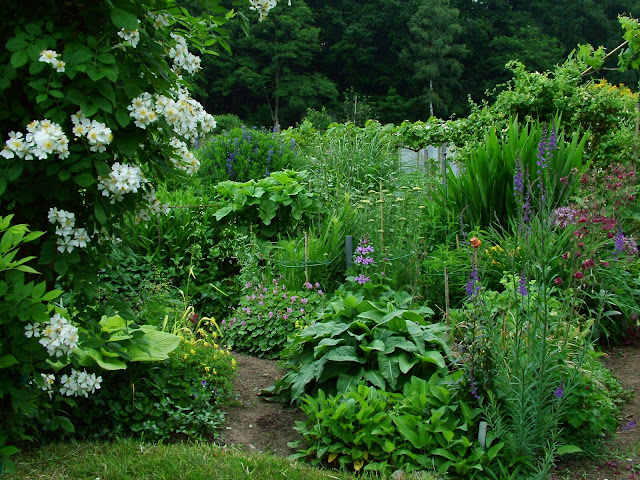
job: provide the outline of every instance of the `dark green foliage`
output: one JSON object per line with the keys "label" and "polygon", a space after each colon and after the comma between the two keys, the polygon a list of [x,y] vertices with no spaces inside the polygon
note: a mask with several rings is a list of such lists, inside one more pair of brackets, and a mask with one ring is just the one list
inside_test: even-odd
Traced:
{"label": "dark green foliage", "polygon": [[108,438],[131,436],[153,441],[179,438],[184,439],[211,439],[219,434],[224,417],[220,407],[231,399],[231,379],[233,375],[232,357],[225,351],[214,345],[215,338],[205,333],[203,337],[187,336],[165,362],[140,362],[129,366],[125,376],[121,372],[105,375],[102,387],[97,393],[86,399],[79,399],[77,408],[71,412],[76,420],[77,435],[84,438]]}
{"label": "dark green foliage", "polygon": [[[345,393],[361,382],[390,391],[400,391],[412,375],[424,376],[447,369],[445,357],[448,353],[446,327],[441,323],[431,324],[425,319],[434,313],[425,307],[415,310],[407,308],[411,298],[404,292],[397,292],[368,281],[360,290],[352,291],[347,288],[338,290],[321,317],[313,324],[295,335],[292,342],[282,354],[290,371],[276,384],[274,391],[282,397],[293,402],[306,393],[316,392],[321,389],[329,393]],[[351,276],[350,283],[356,284]]]}
{"label": "dark green foliage", "polygon": [[255,128],[249,129],[243,126],[239,128],[233,128],[223,134],[214,136],[203,141],[196,153],[201,162],[201,166],[198,175],[202,182],[209,185],[228,180],[243,182],[250,180],[258,180],[268,176],[272,172],[283,170],[290,168],[294,165],[296,154],[295,145],[290,142],[286,143],[280,135]]}
{"label": "dark green foliage", "polygon": [[306,448],[294,457],[309,459],[314,466],[319,464],[377,472],[387,476],[399,468],[408,472],[433,469],[449,478],[486,478],[485,468],[503,446],[495,441],[492,432],[487,433],[486,449],[481,447],[475,440],[478,423],[481,419],[481,410],[470,406],[462,400],[459,388],[461,372],[451,375],[441,376],[434,374],[427,380],[413,376],[403,387],[400,393],[393,393],[360,384],[351,391],[335,396],[327,395],[320,389],[315,397],[307,395],[302,399],[301,408],[307,416],[306,422],[297,422],[296,428],[305,438]]}

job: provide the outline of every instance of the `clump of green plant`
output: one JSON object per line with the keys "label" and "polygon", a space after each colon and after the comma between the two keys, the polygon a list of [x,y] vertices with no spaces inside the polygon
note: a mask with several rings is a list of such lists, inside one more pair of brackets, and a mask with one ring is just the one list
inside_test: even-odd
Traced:
{"label": "clump of green plant", "polygon": [[368,281],[360,285],[355,277],[349,277],[348,282],[362,288],[340,287],[323,313],[314,324],[308,326],[294,336],[291,344],[283,351],[286,366],[290,371],[270,390],[293,403],[306,393],[313,393],[321,389],[330,394],[349,391],[361,382],[390,391],[399,391],[411,376],[424,376],[447,370],[446,357],[449,352],[446,327],[439,323],[432,324],[427,320],[434,312],[428,308],[409,309],[411,298],[406,292],[396,292],[373,281]]}
{"label": "clump of green plant", "polygon": [[302,397],[301,408],[307,416],[306,422],[298,421],[295,429],[304,436],[305,448],[292,458],[307,458],[312,464],[378,472],[387,476],[399,468],[407,472],[422,471],[434,471],[449,478],[487,478],[487,467],[503,446],[496,442],[492,432],[486,432],[481,446],[477,439],[482,410],[470,407],[462,398],[460,387],[462,371],[442,376],[435,372],[428,380],[412,376],[398,394],[360,384],[354,389],[338,395],[327,395],[320,389],[315,396]]}
{"label": "clump of green plant", "polygon": [[201,162],[201,167],[198,175],[202,181],[208,184],[213,184],[227,180],[245,182],[252,179],[257,180],[268,176],[271,172],[283,170],[292,167],[295,161],[296,153],[295,144],[290,141],[287,145],[279,134],[243,126],[239,128],[234,128],[222,134],[211,137],[200,146],[196,153]]}
{"label": "clump of green plant", "polygon": [[301,330],[313,322],[326,303],[324,293],[319,283],[306,282],[299,291],[289,291],[276,276],[271,282],[264,280],[256,285],[248,281],[244,286],[245,294],[238,306],[233,308],[233,313],[221,322],[225,343],[229,348],[267,358],[279,357],[292,333]]}
{"label": "clump of green plant", "polygon": [[359,195],[370,189],[378,189],[381,180],[385,183],[393,182],[400,170],[395,141],[390,129],[371,121],[365,127],[358,127],[351,123],[343,124],[332,124],[322,136],[305,150],[304,168],[313,171],[314,190],[327,200],[348,193]]}
{"label": "clump of green plant", "polygon": [[157,362],[139,362],[128,365],[127,375],[115,372],[104,376],[102,389],[95,395],[86,399],[80,399],[76,408],[71,412],[78,421],[76,427],[78,436],[85,438],[111,438],[123,436],[132,436],[154,441],[176,438],[191,439],[211,439],[217,435],[223,424],[224,415],[220,408],[231,399],[232,388],[231,381],[235,367],[235,360],[228,350],[217,344],[220,340],[214,324],[209,325],[210,320],[203,319],[195,331],[184,329],[180,331],[180,343],[165,361]]}
{"label": "clump of green plant", "polygon": [[306,171],[298,172],[290,170],[273,172],[268,177],[255,181],[240,182],[226,181],[219,183],[215,188],[215,201],[221,206],[214,212],[215,220],[246,226],[256,226],[252,229],[256,235],[264,239],[270,238],[290,230],[293,223],[299,223],[320,211],[320,203],[317,197],[302,184],[308,176]]}
{"label": "clump of green plant", "polygon": [[[517,192],[513,184],[514,175],[519,174],[522,182],[535,186],[528,193],[530,200],[546,195],[545,200],[551,205],[558,205],[569,198],[576,183],[568,180],[572,177],[581,174],[585,165],[582,154],[588,135],[577,132],[567,135],[567,141],[560,124],[560,119],[556,118],[552,124],[528,123],[521,127],[516,119],[512,122],[503,140],[494,127],[485,134],[484,142],[465,154],[462,160],[465,169],[458,175],[449,175],[445,184],[439,187],[435,200],[443,209],[449,209],[452,218],[458,218],[462,211],[469,225],[486,227],[496,223],[504,225],[518,214]],[[544,194],[535,187],[541,182],[543,174],[547,176]]]}

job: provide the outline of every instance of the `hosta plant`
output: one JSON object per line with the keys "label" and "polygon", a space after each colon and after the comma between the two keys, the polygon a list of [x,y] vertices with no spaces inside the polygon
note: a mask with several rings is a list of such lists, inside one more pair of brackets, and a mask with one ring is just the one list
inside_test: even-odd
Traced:
{"label": "hosta plant", "polygon": [[462,371],[442,377],[436,373],[427,380],[412,376],[399,393],[393,393],[359,384],[355,390],[334,396],[319,390],[315,397],[308,395],[302,399],[301,407],[308,419],[297,423],[296,429],[304,436],[305,447],[293,458],[306,458],[316,465],[320,464],[357,470],[375,471],[387,475],[398,469],[407,471],[434,470],[448,478],[486,478],[486,467],[502,448],[490,431],[485,434],[483,447],[477,439],[482,410],[471,407],[460,398],[459,384],[462,377]]}
{"label": "hosta plant", "polygon": [[[411,310],[407,306],[411,298],[407,293],[388,290],[384,293],[374,288],[363,289],[353,292],[344,288],[338,291],[316,323],[312,324],[295,335],[291,343],[283,353],[289,372],[270,390],[293,402],[306,393],[313,393],[321,389],[330,394],[347,392],[355,388],[359,382],[392,392],[400,391],[405,383],[413,376],[425,377],[437,372],[447,372],[446,357],[449,351],[445,324],[428,322],[433,311],[426,307]],[[375,287],[369,281],[365,286]]]}

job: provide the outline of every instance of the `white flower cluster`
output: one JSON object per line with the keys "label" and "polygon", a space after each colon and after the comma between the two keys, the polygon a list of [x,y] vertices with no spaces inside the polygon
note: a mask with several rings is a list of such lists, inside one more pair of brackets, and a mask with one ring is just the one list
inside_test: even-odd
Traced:
{"label": "white flower cluster", "polygon": [[125,30],[123,27],[117,34],[125,41],[115,46],[120,49],[124,49],[126,46],[130,46],[136,48],[139,42],[140,38],[139,29],[131,30]]}
{"label": "white flower cluster", "polygon": [[145,222],[149,221],[152,215],[157,215],[162,214],[167,215],[170,209],[167,204],[163,204],[157,199],[154,191],[153,190],[143,196],[148,203],[148,207],[140,210],[136,213],[135,222]]}
{"label": "white flower cluster", "polygon": [[157,29],[164,27],[169,26],[170,22],[170,17],[168,13],[156,14],[149,12],[149,16],[151,19],[154,27]]}
{"label": "white flower cluster", "polygon": [[199,102],[190,97],[187,89],[180,89],[175,92],[175,99],[160,95],[154,103],[154,98],[150,93],[146,92],[133,99],[128,108],[136,126],[144,129],[158,119],[160,114],[171,125],[175,133],[186,138],[196,138],[200,132],[207,133],[215,128],[216,122],[212,115],[206,112]]}
{"label": "white flower cluster", "polygon": [[41,337],[39,343],[44,346],[51,357],[59,357],[70,354],[73,349],[77,346],[78,340],[78,329],[67,319],[57,313],[43,324],[44,329],[42,331],[39,324],[29,324],[25,326],[25,336],[29,338],[33,337],[37,338]]}
{"label": "white flower cluster", "polygon": [[186,172],[186,173],[191,174],[196,173],[200,167],[200,162],[189,149],[186,143],[176,138],[175,138],[169,143],[174,149],[174,155],[170,157],[172,162],[175,167]]}
{"label": "white flower cluster", "polygon": [[65,72],[65,65],[66,65],[64,61],[58,59],[58,53],[53,50],[43,50],[40,54],[39,61],[46,63],[51,64],[53,68],[55,68],[57,72]]}
{"label": "white flower cluster", "polygon": [[82,371],[78,371],[73,368],[70,376],[64,374],[60,379],[61,386],[60,391],[61,395],[72,396],[78,396],[82,395],[88,397],[88,393],[94,393],[96,390],[101,388],[102,377],[100,376],[96,377],[95,373],[89,374],[86,370]]}
{"label": "white flower cluster", "polygon": [[[250,8],[251,9],[259,12],[259,21],[262,21],[268,14],[269,10],[270,10],[277,5],[277,0],[250,0],[251,5]],[[289,3],[290,6],[290,0]]]}
{"label": "white flower cluster", "polygon": [[50,208],[48,214],[49,222],[55,225],[57,224],[56,233],[59,237],[57,241],[58,246],[57,249],[63,254],[66,250],[69,254],[75,248],[85,248],[90,240],[88,233],[85,228],[75,228],[75,214],[64,210],[59,210],[56,208]]}
{"label": "white flower cluster", "polygon": [[127,107],[130,112],[130,117],[132,117],[136,126],[146,130],[146,126],[152,123],[158,119],[157,113],[154,110],[154,103],[152,95],[145,91],[144,93],[133,99],[132,103]]}
{"label": "white flower cluster", "polygon": [[68,144],[68,140],[60,125],[46,119],[41,121],[35,120],[27,125],[27,133],[25,137],[22,132],[10,132],[9,137],[0,155],[8,159],[14,158],[14,156],[27,160],[31,160],[35,157],[39,159],[46,159],[49,154],[57,154],[59,159],[66,159],[69,155]]}
{"label": "white flower cluster", "polygon": [[104,124],[95,120],[92,121],[85,117],[81,110],[71,116],[71,120],[74,125],[73,132],[76,137],[80,137],[85,136],[91,145],[90,150],[93,152],[102,152],[106,151],[106,145],[109,145],[113,139],[113,135],[111,129]]}
{"label": "white flower cluster", "polygon": [[137,194],[138,190],[145,181],[141,169],[136,166],[118,163],[112,164],[112,170],[108,177],[99,176],[99,181],[98,190],[102,190],[102,195],[106,197],[111,197],[110,203],[113,204],[117,201],[122,201],[124,194],[132,192]]}
{"label": "white flower cluster", "polygon": [[193,74],[201,69],[201,60],[199,56],[194,55],[188,51],[188,47],[185,38],[172,32],[171,37],[176,41],[176,45],[169,50],[169,56],[174,60],[173,69],[176,73],[184,69],[189,73]]}

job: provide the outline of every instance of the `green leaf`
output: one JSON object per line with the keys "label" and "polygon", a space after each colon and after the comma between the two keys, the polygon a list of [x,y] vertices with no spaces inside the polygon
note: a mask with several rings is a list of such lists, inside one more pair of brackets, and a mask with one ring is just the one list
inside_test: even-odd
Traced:
{"label": "green leaf", "polygon": [[344,345],[332,350],[324,357],[327,361],[344,362],[350,362],[365,363],[366,359],[358,357],[357,352],[355,346],[348,346]]}
{"label": "green leaf", "polygon": [[122,110],[118,109],[115,114],[115,117],[120,126],[125,127],[131,122],[131,118],[128,113],[124,110]]}
{"label": "green leaf", "polygon": [[436,351],[427,351],[422,354],[417,354],[417,356],[420,360],[435,364],[440,368],[445,369],[446,367],[444,358],[440,352]]}
{"label": "green leaf", "polygon": [[12,355],[9,354],[7,355],[0,356],[0,368],[6,368],[10,366],[15,365],[19,363],[17,359]]}
{"label": "green leaf", "polygon": [[556,453],[558,455],[577,453],[579,453],[583,451],[580,447],[573,445],[564,445],[557,448]]}
{"label": "green leaf", "polygon": [[128,347],[127,351],[133,361],[160,361],[168,358],[168,354],[176,348],[180,342],[180,337],[169,333],[157,330],[154,326],[148,325],[144,325],[139,328],[146,333],[144,337],[149,343],[148,348],[143,348],[136,343]]}
{"label": "green leaf", "polygon": [[99,201],[97,201],[94,206],[94,212],[96,219],[100,224],[105,225],[107,222],[107,218],[106,214],[102,205]]}
{"label": "green leaf", "polygon": [[91,174],[87,173],[83,173],[73,176],[73,178],[74,182],[80,186],[80,187],[87,188],[96,183],[96,180]]}
{"label": "green leaf", "polygon": [[27,50],[19,50],[12,54],[10,61],[12,66],[17,69],[23,66],[27,63],[28,59],[28,54]]}
{"label": "green leaf", "polygon": [[116,27],[131,31],[138,28],[138,20],[136,16],[132,13],[128,11],[118,8],[114,8],[111,12],[111,17],[112,21]]}
{"label": "green leaf", "polygon": [[395,390],[400,371],[399,366],[399,362],[397,356],[393,355],[386,355],[382,352],[378,352],[378,367],[382,375],[386,380],[391,388]]}
{"label": "green leaf", "polygon": [[23,33],[15,37],[8,40],[5,46],[7,50],[11,52],[15,52],[20,50],[24,50],[28,47],[29,43],[25,39],[25,34]]}

